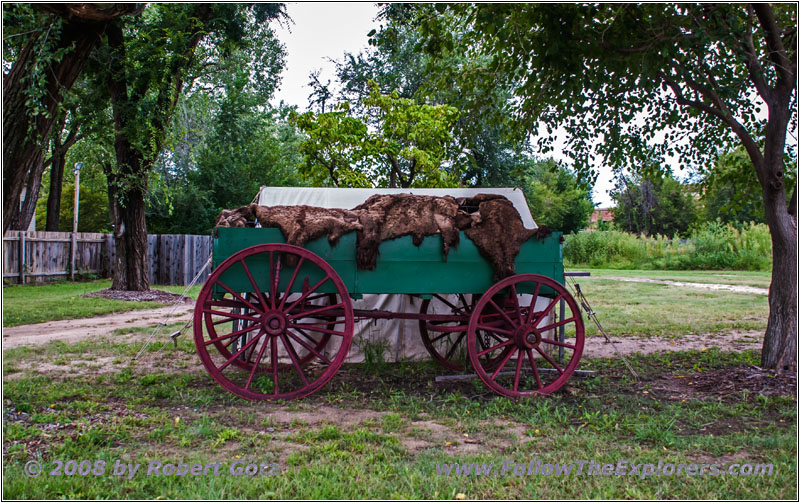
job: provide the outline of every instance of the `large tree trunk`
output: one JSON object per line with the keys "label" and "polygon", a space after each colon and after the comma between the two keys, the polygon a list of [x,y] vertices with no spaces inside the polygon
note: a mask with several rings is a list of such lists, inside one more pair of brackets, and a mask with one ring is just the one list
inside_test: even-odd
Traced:
{"label": "large tree trunk", "polygon": [[797,272],[797,222],[787,209],[784,190],[772,190],[768,187],[764,191],[766,218],[771,233],[773,259],[772,278],[769,294],[769,317],[762,350],[761,367],[773,369],[796,368],[797,332],[797,305],[798,297]]}
{"label": "large tree trunk", "polygon": [[45,230],[49,232],[58,232],[59,228],[61,199],[63,182],[64,169],[66,161],[66,150],[55,149],[52,160],[50,170],[50,185],[47,206],[46,225]]}
{"label": "large tree trunk", "polygon": [[[34,33],[3,80],[3,217],[4,232],[10,228],[26,229],[30,223],[41,182],[43,170],[43,145],[57,117],[57,110],[66,93],[74,83],[91,53],[98,44],[109,21],[123,15],[140,13],[145,4],[37,4],[38,8],[54,13],[63,18],[63,24],[55,50],[68,50],[60,59],[49,62],[43,87],[42,113],[32,116],[26,101],[30,98],[26,93],[31,87],[30,80],[34,67],[40,63],[36,49],[39,42],[38,36]],[[23,188],[27,189],[23,212],[20,216],[20,201]]]}
{"label": "large tree trunk", "polygon": [[[35,205],[44,167],[43,162],[44,140],[48,135],[56,119],[58,106],[63,101],[63,94],[71,88],[81,71],[91,52],[100,40],[99,25],[88,26],[80,23],[65,23],[59,42],[58,47],[75,47],[60,60],[49,65],[52,71],[48,72],[43,101],[44,113],[32,117],[26,104],[28,84],[26,80],[31,71],[31,67],[37,63],[34,48],[35,38],[24,49],[3,82],[3,165],[4,193],[3,210],[4,232],[10,228],[23,230],[28,227]],[[20,216],[20,200],[23,187],[27,188],[26,199]]]}
{"label": "large tree trunk", "polygon": [[113,52],[110,62],[107,82],[114,118],[116,167],[106,172],[111,210],[114,220],[116,244],[116,257],[113,270],[112,289],[120,290],[141,291],[149,289],[149,281],[147,253],[147,236],[144,198],[147,185],[147,176],[150,166],[146,165],[140,150],[134,148],[125,132],[128,126],[130,101],[123,65],[125,58],[124,34],[120,23],[114,21],[108,29],[108,43]]}
{"label": "large tree trunk", "polygon": [[[146,227],[144,194],[142,190],[134,189],[125,191],[124,195],[120,194],[115,188],[116,184],[109,182],[109,199],[114,227],[116,250],[115,262],[113,267],[112,290],[144,291],[149,289],[147,232]],[[114,175],[108,170],[107,175],[111,181]],[[124,206],[119,202],[124,199]]]}

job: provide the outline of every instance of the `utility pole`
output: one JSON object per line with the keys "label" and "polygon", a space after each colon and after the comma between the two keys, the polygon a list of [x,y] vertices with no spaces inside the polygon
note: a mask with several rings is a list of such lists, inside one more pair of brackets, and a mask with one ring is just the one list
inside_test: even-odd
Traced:
{"label": "utility pole", "polygon": [[73,171],[75,176],[74,185],[74,201],[73,222],[73,226],[71,248],[71,263],[70,272],[71,280],[74,281],[75,275],[75,267],[77,248],[77,233],[79,209],[79,174],[83,164],[82,162],[76,162]]}

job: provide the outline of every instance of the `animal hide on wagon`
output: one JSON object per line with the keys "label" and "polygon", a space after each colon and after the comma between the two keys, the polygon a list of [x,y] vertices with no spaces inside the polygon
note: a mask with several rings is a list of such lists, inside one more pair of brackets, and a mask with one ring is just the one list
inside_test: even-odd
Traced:
{"label": "animal hide on wagon", "polygon": [[518,212],[506,197],[495,194],[479,194],[473,197],[456,199],[449,196],[427,196],[407,194],[372,195],[352,210],[306,206],[261,206],[253,204],[234,210],[222,210],[217,221],[217,227],[238,227],[253,226],[257,220],[262,227],[276,227],[280,229],[287,243],[300,246],[327,234],[329,242],[334,245],[342,235],[353,231],[357,231],[356,260],[359,269],[375,269],[380,242],[411,234],[414,245],[419,246],[427,235],[441,234],[443,238],[443,253],[446,260],[450,248],[458,246],[460,229],[475,243],[480,252],[494,267],[495,281],[514,274],[514,262],[522,243],[534,236],[544,239],[550,232],[544,227],[534,230],[526,229]]}
{"label": "animal hide on wagon", "polygon": [[455,224],[455,218],[458,211],[458,205],[453,197],[439,197],[404,194],[374,195],[352,210],[359,213],[363,229],[357,233],[356,256],[358,268],[371,270],[375,268],[381,242],[411,234],[414,246],[420,246],[425,236],[441,233],[443,238],[443,254],[446,261],[450,247],[458,246],[459,232]]}

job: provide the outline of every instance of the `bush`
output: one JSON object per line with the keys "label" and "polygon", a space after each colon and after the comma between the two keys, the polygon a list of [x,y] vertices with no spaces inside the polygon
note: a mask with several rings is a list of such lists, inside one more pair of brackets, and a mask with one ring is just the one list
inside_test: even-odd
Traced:
{"label": "bush", "polygon": [[624,269],[658,269],[677,270],[702,269],[771,270],[772,257],[770,234],[766,225],[750,223],[741,226],[711,222],[702,225],[692,231],[689,238],[684,240],[657,235],[648,237],[615,230],[576,233],[566,236],[563,252],[565,260],[572,265]]}

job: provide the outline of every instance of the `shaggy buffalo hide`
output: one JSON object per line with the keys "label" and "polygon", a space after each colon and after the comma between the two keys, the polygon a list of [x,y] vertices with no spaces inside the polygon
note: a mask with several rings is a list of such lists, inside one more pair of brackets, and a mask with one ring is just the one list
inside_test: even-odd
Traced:
{"label": "shaggy buffalo hide", "polygon": [[459,232],[455,224],[455,218],[458,211],[458,205],[452,197],[441,197],[406,194],[374,195],[352,210],[359,213],[363,228],[357,235],[357,264],[360,269],[375,269],[380,242],[411,234],[414,246],[420,246],[425,236],[441,233],[443,238],[443,251],[446,262],[449,249],[458,245],[459,239]]}
{"label": "shaggy buffalo hide", "polygon": [[473,213],[472,223],[469,228],[464,229],[465,234],[475,243],[480,252],[492,265],[494,269],[494,279],[497,281],[514,274],[514,261],[519,251],[521,245],[531,237],[537,234],[537,230],[526,229],[523,224],[520,215],[509,200],[505,198],[493,198],[480,202],[477,216]]}
{"label": "shaggy buffalo hide", "polygon": [[251,207],[255,205],[250,205],[248,206],[243,206],[237,209],[226,209],[221,211],[217,218],[215,226],[218,227],[246,227],[248,223],[253,221],[254,219],[253,211]]}
{"label": "shaggy buffalo hide", "polygon": [[475,243],[480,252],[494,267],[496,281],[514,274],[514,262],[522,243],[534,236],[543,239],[551,233],[545,226],[535,230],[526,229],[518,212],[506,197],[493,194],[481,194],[468,198],[437,197],[407,194],[373,195],[362,204],[350,210],[313,207],[303,205],[291,206],[261,206],[254,204],[233,210],[223,210],[218,217],[217,226],[244,227],[258,221],[262,227],[276,227],[280,229],[287,243],[301,246],[326,234],[332,246],[346,233],[357,231],[356,246],[356,262],[359,269],[375,269],[381,242],[411,234],[414,245],[419,246],[427,235],[441,234],[443,239],[443,253],[446,261],[450,248],[458,245],[460,229]]}
{"label": "shaggy buffalo hide", "polygon": [[263,206],[253,205],[255,215],[262,227],[276,227],[280,229],[287,243],[303,247],[306,243],[326,235],[330,244],[335,245],[343,234],[362,229],[358,214],[348,210],[342,209],[313,207],[304,205],[290,206]]}

